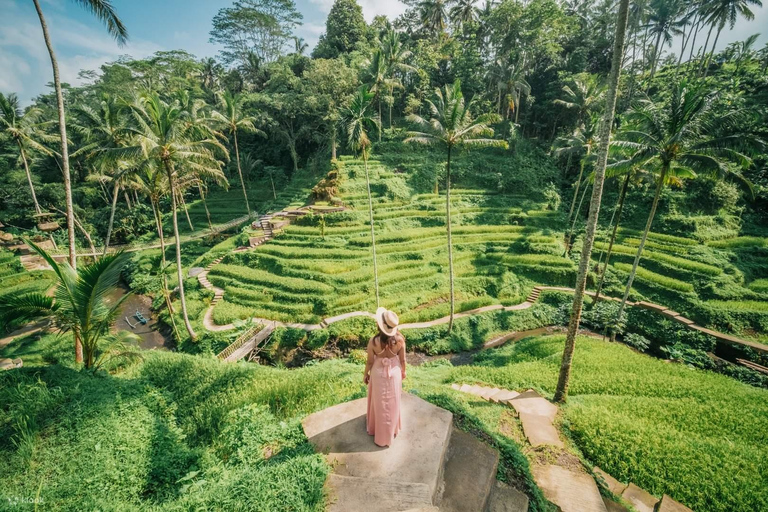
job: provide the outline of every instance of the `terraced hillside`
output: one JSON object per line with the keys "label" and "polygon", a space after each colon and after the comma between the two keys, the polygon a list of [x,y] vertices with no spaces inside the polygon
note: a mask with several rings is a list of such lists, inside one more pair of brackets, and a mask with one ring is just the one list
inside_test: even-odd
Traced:
{"label": "terraced hillside", "polygon": [[[286,229],[284,234],[253,251],[230,255],[210,271],[209,278],[214,285],[225,289],[225,301],[216,306],[215,320],[229,320],[235,312],[243,317],[252,315],[281,320],[315,322],[324,317],[359,309],[375,309],[369,229],[367,225],[367,199],[362,161],[344,159],[340,172],[340,198],[353,210],[324,216],[325,228],[318,216],[301,219]],[[455,261],[458,309],[463,310],[494,303],[512,304],[521,302],[536,282],[570,284],[575,276],[575,263],[564,256],[561,235],[547,228],[558,213],[543,210],[542,205],[525,198],[490,193],[486,190],[453,190]],[[382,305],[400,312],[404,321],[431,319],[447,314],[447,257],[444,221],[444,198],[433,194],[413,194],[405,175],[394,173],[379,162],[372,161],[369,168],[373,177],[374,212]]]}
{"label": "terraced hillside", "polygon": [[[221,324],[254,316],[290,322],[319,322],[322,318],[352,311],[375,309],[365,181],[362,161],[342,156],[339,167],[339,198],[351,209],[347,212],[301,218],[270,242],[252,251],[229,255],[209,273],[210,282],[225,290],[225,299],[214,309],[214,320]],[[507,305],[522,302],[535,284],[571,286],[575,278],[578,253],[564,257],[562,213],[549,209],[542,194],[512,195],[481,189],[465,189],[459,184],[452,194],[457,300],[458,311],[499,303]],[[767,296],[763,282],[768,275],[768,265],[760,259],[767,240],[753,237],[705,243],[692,239],[651,232],[631,299],[661,302],[705,325],[763,341],[768,330]],[[404,321],[424,321],[448,314],[448,284],[443,195],[418,193],[415,171],[396,164],[397,155],[387,154],[385,159],[369,161],[373,193],[381,301],[382,305],[400,312]],[[622,228],[613,249],[605,290],[610,295],[621,296],[641,233]],[[604,229],[594,249],[595,268],[604,259],[609,233]],[[595,288],[594,274],[589,287]]]}

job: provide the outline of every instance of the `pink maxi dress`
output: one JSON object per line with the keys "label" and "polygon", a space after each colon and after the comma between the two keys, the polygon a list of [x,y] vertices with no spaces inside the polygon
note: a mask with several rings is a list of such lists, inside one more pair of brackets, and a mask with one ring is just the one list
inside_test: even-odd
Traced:
{"label": "pink maxi dress", "polygon": [[370,372],[370,378],[368,386],[367,433],[374,436],[374,443],[379,446],[390,446],[401,428],[401,417],[400,408],[402,388],[402,378],[400,362],[397,353],[390,357],[383,354],[386,352],[391,353],[387,348],[377,354],[374,349],[374,362]]}

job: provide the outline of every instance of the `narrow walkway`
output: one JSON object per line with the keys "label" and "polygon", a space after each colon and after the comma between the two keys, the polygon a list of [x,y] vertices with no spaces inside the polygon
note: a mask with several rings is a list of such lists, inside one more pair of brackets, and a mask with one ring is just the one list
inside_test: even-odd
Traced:
{"label": "narrow walkway", "polygon": [[576,454],[569,452],[554,423],[559,408],[531,389],[523,392],[465,384],[451,384],[454,390],[470,394],[490,402],[506,405],[513,408],[522,425],[523,431],[530,444],[535,450],[544,449],[546,456],[536,459],[532,465],[534,479],[548,500],[555,504],[564,512],[629,512],[626,507],[606,497],[601,496],[598,485],[630,504],[639,512],[671,511],[682,512],[693,512],[666,495],[660,500],[632,483],[626,484],[621,483],[596,466],[590,473],[584,468]]}

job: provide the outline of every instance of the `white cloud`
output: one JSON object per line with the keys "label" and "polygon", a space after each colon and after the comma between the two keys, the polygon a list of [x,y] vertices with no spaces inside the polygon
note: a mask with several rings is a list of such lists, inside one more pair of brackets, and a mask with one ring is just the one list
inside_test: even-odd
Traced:
{"label": "white cloud", "polygon": [[[46,84],[52,81],[52,75],[50,61],[36,13],[33,8],[22,8],[12,1],[0,0],[0,8],[5,14],[0,21],[0,67],[3,71],[0,75],[0,92],[17,92],[24,103],[28,103],[35,96],[46,91]],[[89,26],[68,18],[58,8],[58,0],[48,0],[52,8],[46,13],[46,20],[57,57],[62,81],[79,86],[83,81],[77,76],[82,69],[97,70],[101,65],[129,52],[139,59],[161,49],[158,45],[147,41],[132,40],[122,49],[99,25]]]}
{"label": "white cloud", "polygon": [[[398,0],[358,0],[358,3],[361,5],[364,17],[369,24],[376,15],[384,15],[391,19],[395,18],[401,14],[406,10],[406,6]],[[325,14],[329,12],[335,0],[310,0],[311,3],[317,5],[320,10]]]}

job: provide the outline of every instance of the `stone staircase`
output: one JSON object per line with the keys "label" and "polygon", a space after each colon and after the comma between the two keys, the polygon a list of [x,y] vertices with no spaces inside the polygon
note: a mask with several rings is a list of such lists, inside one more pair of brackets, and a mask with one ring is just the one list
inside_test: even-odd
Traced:
{"label": "stone staircase", "polygon": [[379,448],[366,433],[367,398],[342,403],[306,417],[302,423],[306,435],[318,452],[323,452],[334,468],[326,483],[330,494],[329,511],[404,512],[465,512],[527,512],[528,500],[526,495],[496,479],[499,456],[498,452],[469,434],[453,428],[451,413],[408,393],[403,393],[401,403],[403,428],[390,448]]}
{"label": "stone staircase", "polygon": [[541,295],[542,289],[539,287],[534,287],[529,295],[526,299],[526,302],[533,304],[534,303],[538,300],[540,293]]}
{"label": "stone staircase", "polygon": [[452,389],[473,395],[484,400],[509,406],[514,409],[522,425],[523,431],[531,446],[535,449],[546,446],[554,463],[533,464],[532,469],[534,479],[546,498],[557,506],[560,512],[630,512],[625,506],[601,494],[598,485],[632,506],[636,512],[693,512],[667,495],[660,500],[634,484],[622,484],[600,468],[594,467],[591,473],[580,467],[579,459],[568,452],[554,425],[558,407],[539,395],[536,391],[530,389],[521,393],[496,387],[462,384],[451,384]]}

